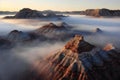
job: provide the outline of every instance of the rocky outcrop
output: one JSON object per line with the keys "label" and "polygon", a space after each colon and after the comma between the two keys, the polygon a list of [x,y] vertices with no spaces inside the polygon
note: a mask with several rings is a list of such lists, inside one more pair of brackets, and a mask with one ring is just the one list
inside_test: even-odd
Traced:
{"label": "rocky outcrop", "polygon": [[49,32],[47,33],[54,31],[64,31],[68,29],[62,24],[58,26],[53,23],[50,23],[46,25],[38,29],[37,28],[37,32],[41,32],[44,33]]}
{"label": "rocky outcrop", "polygon": [[4,18],[16,18],[20,19],[18,18],[22,19],[20,18],[26,19],[28,19],[31,18],[29,19],[34,18],[40,18],[45,16],[39,11],[35,10],[33,10],[28,8],[24,8],[22,9],[18,12],[17,12],[15,16],[7,16]]}
{"label": "rocky outcrop", "polygon": [[14,30],[9,33],[7,38],[9,38],[7,39],[13,42],[23,42],[32,40],[31,36],[27,33],[21,31],[15,30]]}
{"label": "rocky outcrop", "polygon": [[[32,71],[32,76],[31,80],[40,80],[38,79],[47,80],[119,80],[120,78],[120,57],[120,53],[116,52],[113,48],[110,48],[106,50],[106,48],[102,49],[96,47],[92,45],[85,41],[84,42],[83,36],[76,35],[71,41],[67,43],[63,49],[57,51],[53,54],[49,55],[48,57],[41,61],[39,61],[33,64],[34,66],[33,73]],[[108,46],[110,46],[109,44]]]}
{"label": "rocky outcrop", "polygon": [[28,46],[26,45],[30,46],[31,44],[31,46],[35,45],[39,45],[37,44],[45,41],[50,40],[50,39],[41,34],[37,34],[31,31],[32,32],[26,32],[15,30],[14,30],[12,31],[5,37],[7,37],[7,41],[8,40],[15,44],[16,45],[17,44],[22,45],[24,45]]}
{"label": "rocky outcrop", "polygon": [[[55,23],[50,23],[36,30],[35,31],[36,35],[37,34],[43,35],[49,38],[56,39],[54,40],[59,39],[67,39],[65,38],[70,37],[71,36],[71,32],[70,34],[71,30],[69,28],[68,30],[68,25],[67,24],[63,22],[64,23],[62,23],[58,25],[54,24]],[[66,36],[67,36],[68,37],[66,37]]]}
{"label": "rocky outcrop", "polygon": [[83,37],[78,35],[76,35],[75,38],[70,41],[65,45],[65,49],[68,49],[75,53],[79,53],[83,52],[90,51],[94,48],[94,46],[84,41]]}
{"label": "rocky outcrop", "polygon": [[120,16],[120,10],[115,10],[103,9],[87,9],[86,11],[86,15],[91,16],[99,17],[102,16],[106,16],[110,17],[115,16]]}
{"label": "rocky outcrop", "polygon": [[21,10],[15,15],[15,18],[39,18],[43,17],[43,14],[42,13],[35,10],[29,9],[30,8],[25,8]]}
{"label": "rocky outcrop", "polygon": [[28,32],[24,32],[16,30],[11,31],[8,35],[7,38],[8,40],[16,44],[17,43],[31,43],[31,44],[35,42],[49,41],[53,41],[53,42],[57,40],[59,41],[63,40],[67,40],[69,38],[73,36],[74,35],[68,34],[70,33],[70,29],[68,29],[68,25],[65,23],[63,22],[61,23],[57,25],[56,25],[52,23],[46,25],[34,31]]}

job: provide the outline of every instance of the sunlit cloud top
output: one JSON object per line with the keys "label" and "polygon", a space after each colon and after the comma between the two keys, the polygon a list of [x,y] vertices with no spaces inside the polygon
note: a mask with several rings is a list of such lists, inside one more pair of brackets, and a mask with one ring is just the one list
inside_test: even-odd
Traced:
{"label": "sunlit cloud top", "polygon": [[70,11],[79,10],[92,9],[101,8],[116,9],[120,9],[120,4],[119,6],[120,0],[0,0],[0,10],[7,11],[7,10],[10,11],[17,11],[23,8],[30,8],[40,10],[55,10],[59,11],[57,10],[64,11]]}

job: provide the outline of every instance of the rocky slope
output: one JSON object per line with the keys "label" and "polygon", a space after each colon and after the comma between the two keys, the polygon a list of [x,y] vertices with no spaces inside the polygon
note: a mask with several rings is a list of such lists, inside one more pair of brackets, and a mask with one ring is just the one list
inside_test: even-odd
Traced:
{"label": "rocky slope", "polygon": [[15,42],[22,42],[32,40],[31,36],[27,33],[21,31],[15,30],[14,30],[9,33],[7,39],[8,37],[8,40]]}
{"label": "rocky slope", "polygon": [[[66,23],[62,22],[64,23],[62,23],[58,25],[54,24],[55,23],[50,23],[34,31],[36,34],[43,35],[49,38],[57,40],[60,40],[68,38],[72,36],[71,31],[69,27]],[[66,38],[66,36],[67,36],[67,37]]]}
{"label": "rocky slope", "polygon": [[[57,25],[56,25],[52,23],[51,23],[40,28],[34,31],[26,32],[15,30],[11,31],[8,35],[4,36],[6,38],[2,39],[4,38],[0,38],[2,42],[3,41],[6,41],[4,42],[8,41],[12,43],[13,44],[31,44],[40,43],[45,41],[49,41],[53,42],[57,40],[59,41],[64,40],[66,40],[70,38],[71,37],[73,36],[70,34],[68,33],[70,33],[70,29],[68,29],[68,25],[67,24],[63,22],[64,23],[61,23]],[[0,44],[1,46],[2,44],[2,43]]]}
{"label": "rocky slope", "polygon": [[87,14],[85,15],[98,17],[102,16],[106,16],[110,17],[115,16],[120,16],[120,10],[116,10],[102,9],[87,9],[85,13]]}
{"label": "rocky slope", "polygon": [[45,58],[44,60],[33,63],[34,66],[31,79],[29,80],[119,80],[120,78],[120,53],[116,52],[112,45],[106,45],[104,49],[102,49],[98,48],[93,45],[92,45],[85,41],[84,40],[83,36],[77,35],[65,45],[63,49],[59,50]]}

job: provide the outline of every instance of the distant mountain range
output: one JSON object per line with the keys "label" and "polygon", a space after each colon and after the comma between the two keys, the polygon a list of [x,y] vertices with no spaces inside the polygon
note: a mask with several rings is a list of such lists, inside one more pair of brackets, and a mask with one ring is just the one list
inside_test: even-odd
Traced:
{"label": "distant mountain range", "polygon": [[12,19],[12,18],[21,19],[27,19],[40,18],[44,18],[57,17],[65,17],[65,16],[60,14],[56,14],[56,13],[52,11],[48,11],[47,10],[46,15],[44,11],[42,12],[43,11],[33,10],[28,8],[24,8],[22,9],[13,16],[6,16],[5,18],[9,19],[7,18]]}
{"label": "distant mountain range", "polygon": [[120,15],[120,10],[111,10],[103,8],[104,9],[88,9],[84,11],[58,11],[46,10],[42,11],[34,10],[28,8],[24,8],[22,9],[18,12],[14,12],[4,11],[6,12],[2,11],[1,10],[0,14],[17,14],[14,16],[7,16],[4,18],[35,18],[50,17],[63,17],[62,13],[63,14],[69,14],[67,15],[71,14],[84,15],[88,16],[101,17],[101,16],[106,17],[116,17],[114,16],[119,17]]}
{"label": "distant mountain range", "polygon": [[5,14],[16,14],[18,12],[14,11],[13,12],[11,11],[0,11],[0,15]]}
{"label": "distant mountain range", "polygon": [[102,9],[87,9],[85,12],[86,15],[89,16],[101,17],[101,16],[105,17],[106,16],[111,17],[115,16],[119,16],[120,18],[120,10],[116,10]]}

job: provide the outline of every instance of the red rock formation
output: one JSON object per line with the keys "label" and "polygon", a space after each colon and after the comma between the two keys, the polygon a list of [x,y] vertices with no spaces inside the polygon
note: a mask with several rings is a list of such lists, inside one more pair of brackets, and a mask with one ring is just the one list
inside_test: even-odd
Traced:
{"label": "red rock formation", "polygon": [[120,78],[120,53],[119,53],[114,50],[106,51],[99,48],[95,47],[92,45],[84,41],[83,36],[81,36],[77,35],[76,37],[66,44],[66,45],[62,50],[58,51],[44,59],[45,60],[39,61],[33,64],[34,65],[34,69],[32,70],[37,74],[34,74],[32,79],[30,80],[40,80],[41,77],[42,79],[43,80],[119,80]]}
{"label": "red rock formation", "polygon": [[86,52],[92,50],[93,47],[94,49],[94,46],[84,41],[83,36],[76,35],[75,38],[68,42],[65,46],[66,49],[70,49],[72,52],[77,53]]}

